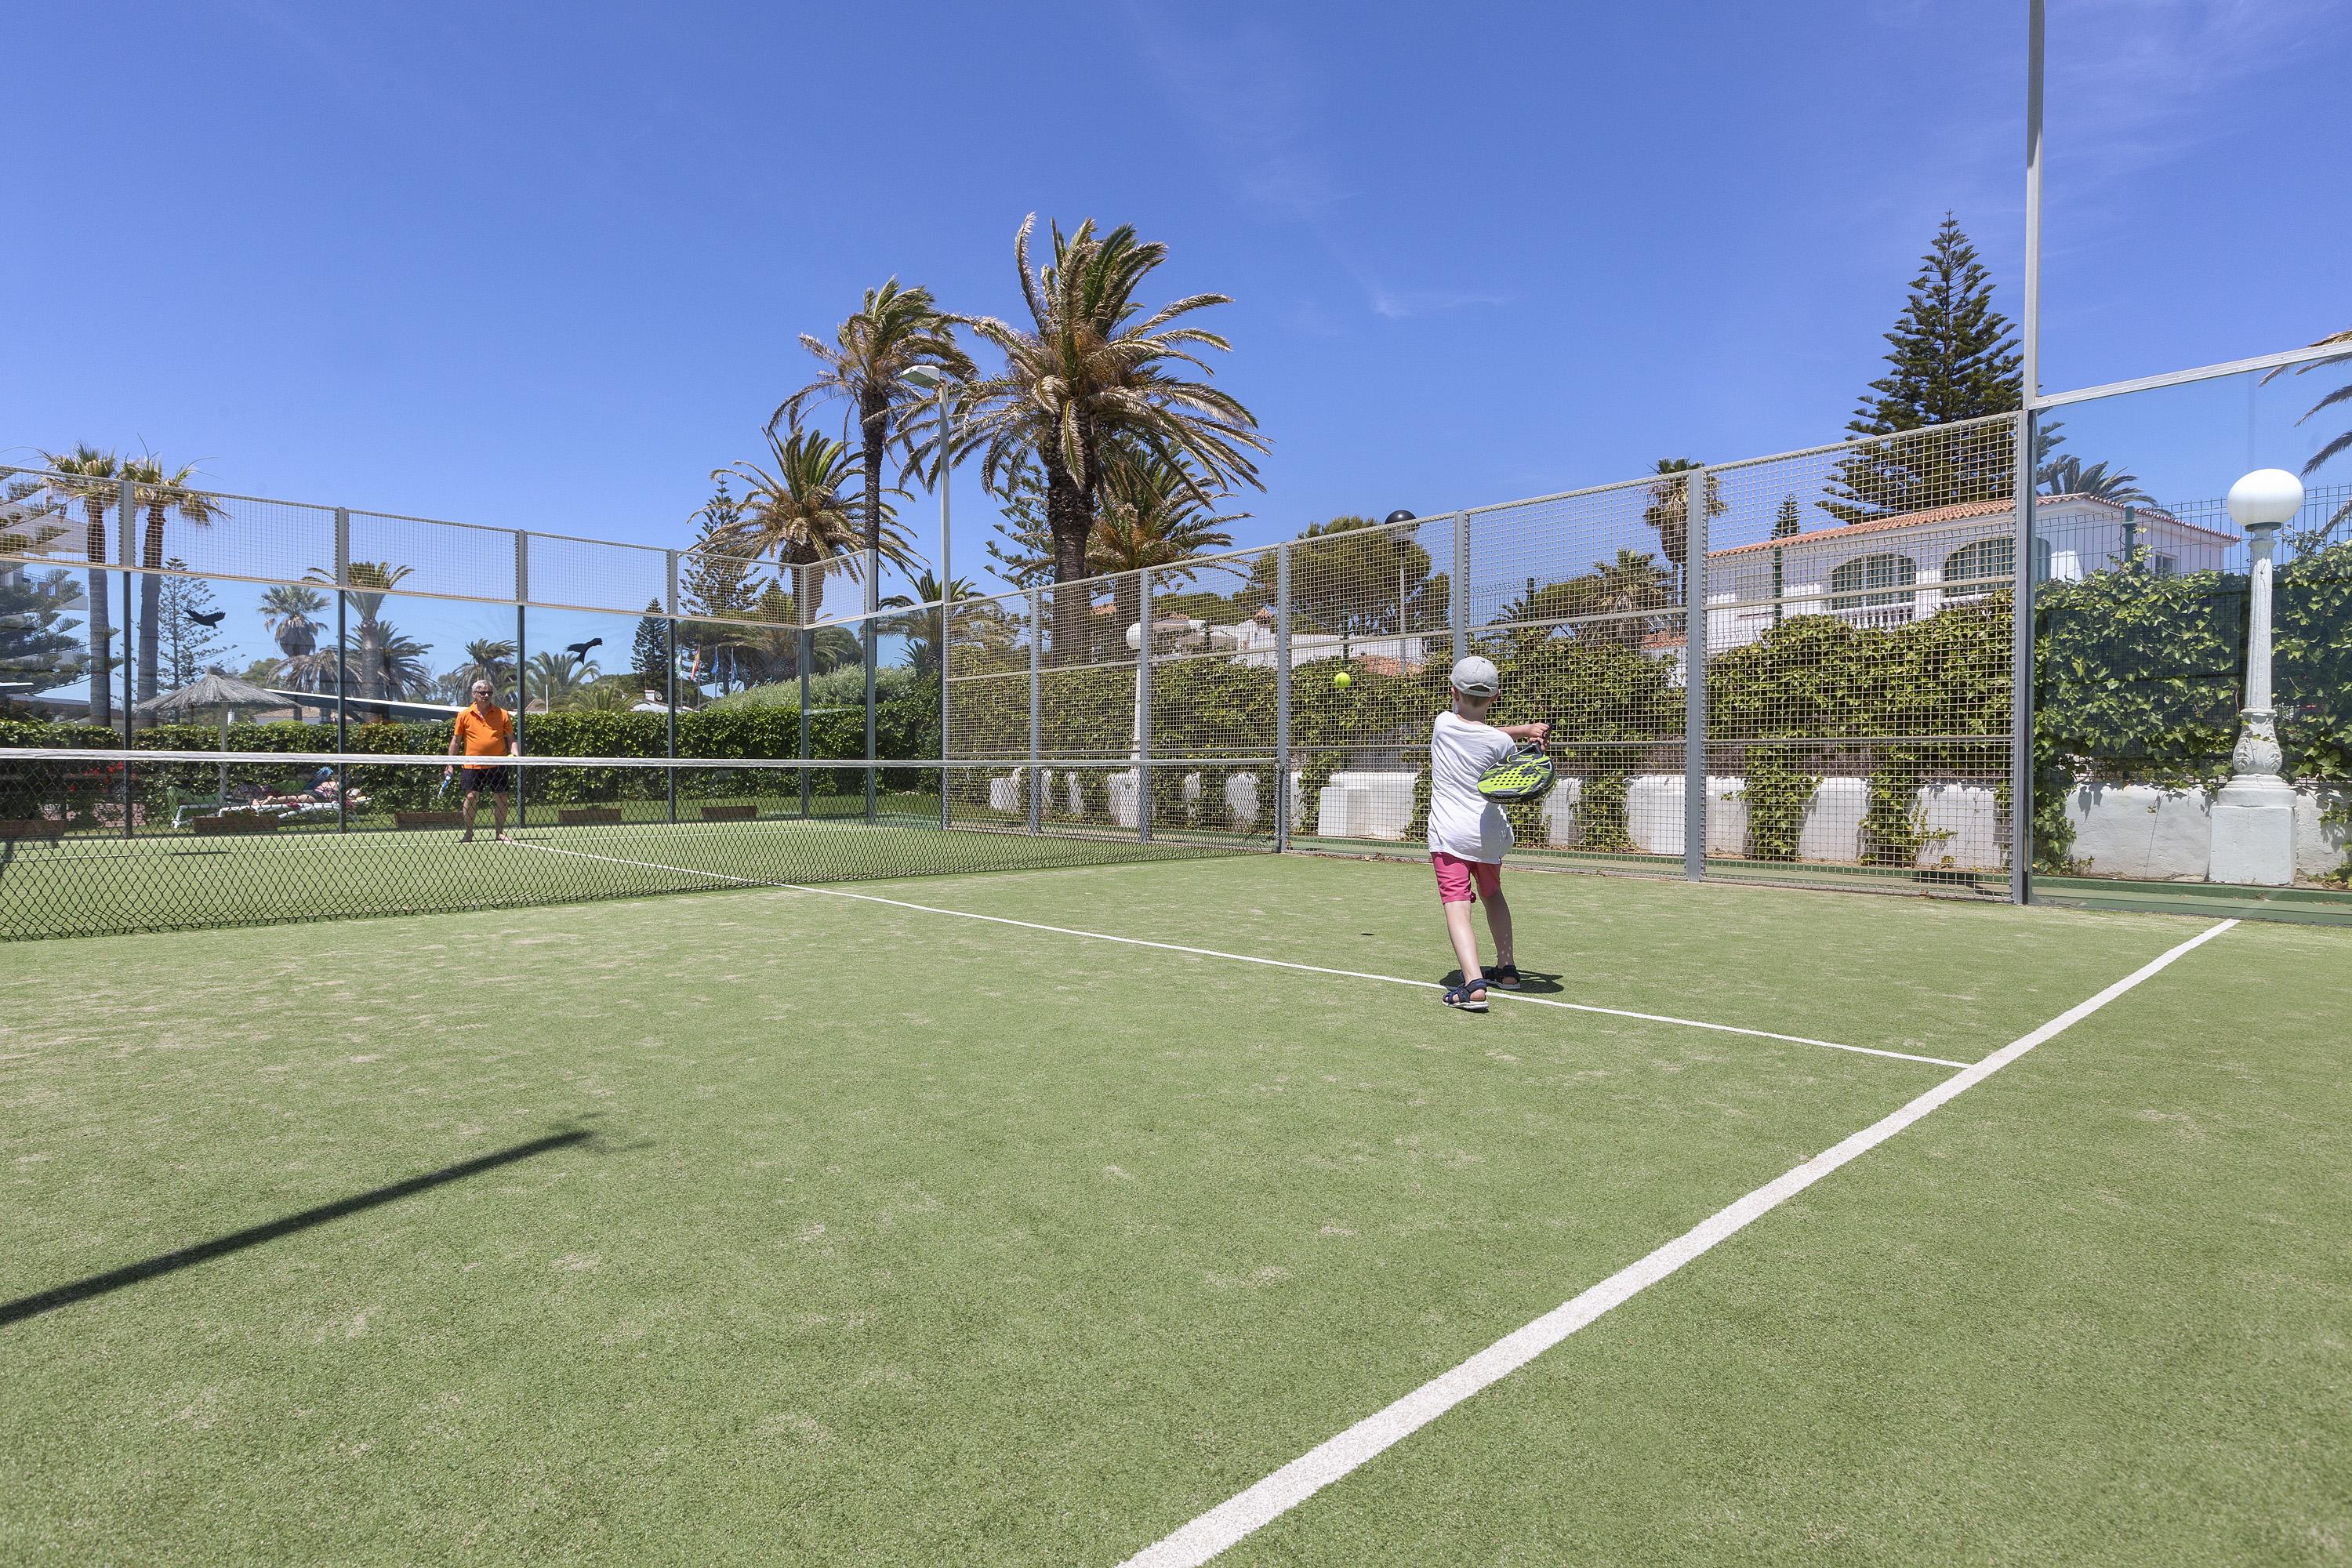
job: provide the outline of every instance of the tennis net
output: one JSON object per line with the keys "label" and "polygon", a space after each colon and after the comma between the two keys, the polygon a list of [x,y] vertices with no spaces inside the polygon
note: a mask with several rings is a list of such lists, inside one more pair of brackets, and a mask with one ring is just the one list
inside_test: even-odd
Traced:
{"label": "tennis net", "polygon": [[0,752],[0,941],[527,906],[667,893],[1103,864],[1272,849],[1274,801],[1259,799],[1255,780],[1273,775],[1268,759],[1215,759],[1142,769],[1131,759],[1012,762],[497,757],[476,773],[436,755],[18,749]]}

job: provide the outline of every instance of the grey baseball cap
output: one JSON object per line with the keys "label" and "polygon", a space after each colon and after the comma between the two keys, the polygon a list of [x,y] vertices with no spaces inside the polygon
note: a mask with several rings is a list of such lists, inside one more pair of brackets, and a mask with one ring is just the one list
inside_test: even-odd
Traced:
{"label": "grey baseball cap", "polygon": [[1485,697],[1495,696],[1499,690],[1499,676],[1496,664],[1482,656],[1471,655],[1459,659],[1451,668],[1451,684],[1454,689],[1466,695]]}

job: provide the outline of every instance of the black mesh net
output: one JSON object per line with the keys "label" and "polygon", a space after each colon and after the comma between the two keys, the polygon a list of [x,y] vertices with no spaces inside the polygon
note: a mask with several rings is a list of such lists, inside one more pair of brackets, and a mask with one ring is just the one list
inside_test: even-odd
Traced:
{"label": "black mesh net", "polygon": [[[478,772],[425,756],[17,750],[0,753],[0,939],[69,936],[521,906],[669,893],[1198,857],[1271,847],[1271,826],[1223,817],[1211,826],[1139,833],[1134,765],[1104,762],[868,766],[860,763],[561,757],[489,759]],[[1031,812],[1031,795],[1079,807]]]}

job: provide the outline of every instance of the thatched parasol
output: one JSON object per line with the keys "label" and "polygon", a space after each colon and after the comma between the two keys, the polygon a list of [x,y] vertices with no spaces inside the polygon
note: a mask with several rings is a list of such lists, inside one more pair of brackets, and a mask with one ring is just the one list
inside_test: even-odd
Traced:
{"label": "thatched parasol", "polygon": [[[137,710],[151,717],[173,717],[215,709],[220,710],[221,752],[227,752],[227,732],[234,708],[263,709],[285,707],[286,698],[216,669],[183,687],[137,703]],[[220,765],[219,795],[225,799],[227,787],[227,764],[225,758]]]}

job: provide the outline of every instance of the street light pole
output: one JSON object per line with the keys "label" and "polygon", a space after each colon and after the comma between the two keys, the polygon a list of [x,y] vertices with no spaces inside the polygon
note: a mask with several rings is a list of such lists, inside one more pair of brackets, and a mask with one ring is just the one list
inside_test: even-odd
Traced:
{"label": "street light pole", "polygon": [[2298,477],[2284,469],[2267,468],[2247,473],[2231,489],[2226,502],[2231,517],[2247,531],[2250,554],[2245,702],[2231,762],[2231,776],[2218,793],[2210,809],[2211,835],[2208,877],[2210,881],[2270,886],[2290,886],[2294,877],[2294,790],[2282,774],[2283,755],[2276,733],[2272,685],[2273,555],[2279,529],[2300,511],[2305,494]]}

